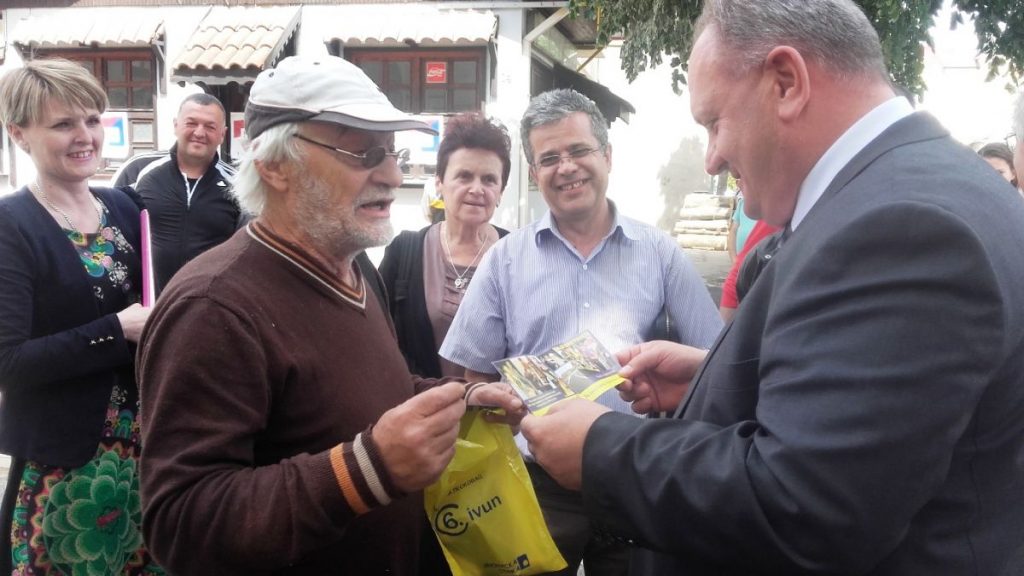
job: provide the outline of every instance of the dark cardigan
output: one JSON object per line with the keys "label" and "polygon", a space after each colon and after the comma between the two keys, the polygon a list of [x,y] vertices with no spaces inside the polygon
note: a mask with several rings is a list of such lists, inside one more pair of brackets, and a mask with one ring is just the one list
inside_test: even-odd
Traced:
{"label": "dark cardigan", "polygon": [[[15,193],[0,199],[0,276],[3,288],[0,292],[0,452],[16,457],[62,467],[78,467],[90,459],[97,450],[113,385],[119,381],[124,385],[136,385],[132,368],[134,348],[126,341],[115,314],[102,315],[79,256],[60,227],[25,187]],[[92,192],[104,202],[111,217],[134,248],[139,246],[139,208],[127,194],[118,189],[94,188]],[[140,283],[138,252],[129,266],[136,286]]]}
{"label": "dark cardigan", "polygon": [[[425,295],[423,265],[423,246],[425,237],[430,225],[418,231],[402,231],[388,246],[379,268],[387,290],[389,310],[394,323],[399,345],[411,373],[426,377],[441,378],[441,370],[437,352],[439,345],[435,341],[427,310]],[[500,239],[508,234],[507,230],[495,226]]]}

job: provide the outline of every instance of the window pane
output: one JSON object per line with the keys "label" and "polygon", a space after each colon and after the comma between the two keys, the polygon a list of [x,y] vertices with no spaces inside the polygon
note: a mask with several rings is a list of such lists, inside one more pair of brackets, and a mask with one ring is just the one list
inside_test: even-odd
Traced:
{"label": "window pane", "polygon": [[86,69],[95,76],[96,74],[95,70],[94,65],[95,64],[93,60],[77,60],[76,63],[79,64]]}
{"label": "window pane", "polygon": [[408,61],[392,61],[388,63],[388,81],[390,85],[410,85],[410,75],[411,63]]}
{"label": "window pane", "polygon": [[442,88],[426,88],[424,91],[424,112],[447,112],[447,90]]}
{"label": "window pane", "polygon": [[479,104],[477,101],[477,90],[473,89],[453,89],[453,112],[474,111],[478,110]]}
{"label": "window pane", "polygon": [[132,144],[137,145],[153,142],[153,124],[149,122],[131,122],[131,132]]}
{"label": "window pane", "polygon": [[407,112],[411,111],[411,93],[409,89],[391,89],[386,92],[386,94],[394,106],[399,109]]}
{"label": "window pane", "polygon": [[124,87],[117,87],[108,89],[109,108],[128,108],[128,90]]}
{"label": "window pane", "polygon": [[150,61],[142,60],[133,60],[131,64],[131,79],[136,82],[141,81],[147,81],[152,79],[152,64]]}
{"label": "window pane", "polygon": [[360,67],[374,83],[380,86],[383,84],[383,63],[380,61],[362,61],[359,65]]}
{"label": "window pane", "polygon": [[477,84],[477,61],[455,61],[453,64],[453,79],[455,84]]}
{"label": "window pane", "polygon": [[132,108],[150,109],[153,107],[152,90],[150,87],[133,87],[131,91],[132,99]]}
{"label": "window pane", "polygon": [[125,63],[124,61],[110,60],[106,62],[107,81],[114,82],[122,82],[127,80],[126,74]]}

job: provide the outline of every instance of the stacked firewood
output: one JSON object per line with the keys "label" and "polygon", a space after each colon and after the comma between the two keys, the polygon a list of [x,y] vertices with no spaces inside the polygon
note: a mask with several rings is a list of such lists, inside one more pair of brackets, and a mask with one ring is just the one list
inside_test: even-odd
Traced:
{"label": "stacked firewood", "polygon": [[679,210],[679,219],[674,226],[673,233],[680,245],[685,248],[725,251],[730,220],[735,197],[701,193],[691,193],[685,196],[683,207]]}

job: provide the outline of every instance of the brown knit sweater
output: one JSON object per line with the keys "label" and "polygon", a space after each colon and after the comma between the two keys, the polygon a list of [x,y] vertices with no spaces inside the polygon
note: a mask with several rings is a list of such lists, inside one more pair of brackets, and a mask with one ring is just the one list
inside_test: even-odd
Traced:
{"label": "brown knit sweater", "polygon": [[421,494],[401,496],[390,484],[368,429],[385,412],[434,382],[411,377],[396,344],[390,322],[371,292],[356,293],[333,281],[297,248],[286,244],[252,224],[183,269],[160,298],[140,343],[138,368],[142,393],[143,445],[141,479],[146,543],[170,573],[182,575],[335,574],[417,575],[418,545],[423,518]]}

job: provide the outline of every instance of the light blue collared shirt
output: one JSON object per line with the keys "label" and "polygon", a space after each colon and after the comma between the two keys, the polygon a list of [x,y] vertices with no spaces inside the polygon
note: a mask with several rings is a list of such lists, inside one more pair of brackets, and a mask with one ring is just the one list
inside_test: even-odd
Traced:
{"label": "light blue collared shirt", "polygon": [[842,134],[822,156],[808,174],[801,186],[790,225],[791,229],[795,230],[823,194],[842,168],[846,166],[855,156],[892,125],[915,111],[905,97],[897,96],[882,103],[863,116]]}
{"label": "light blue collared shirt", "polygon": [[[611,353],[646,340],[664,305],[684,344],[706,349],[712,344],[723,325],[703,280],[675,241],[661,230],[620,215],[610,202],[613,219],[611,230],[586,259],[557,231],[549,212],[537,221],[503,238],[488,251],[476,272],[439,352],[443,358],[480,373],[498,373],[492,362],[509,357],[540,353],[588,329]],[[626,413],[632,413],[614,389],[598,399],[602,404]]]}

